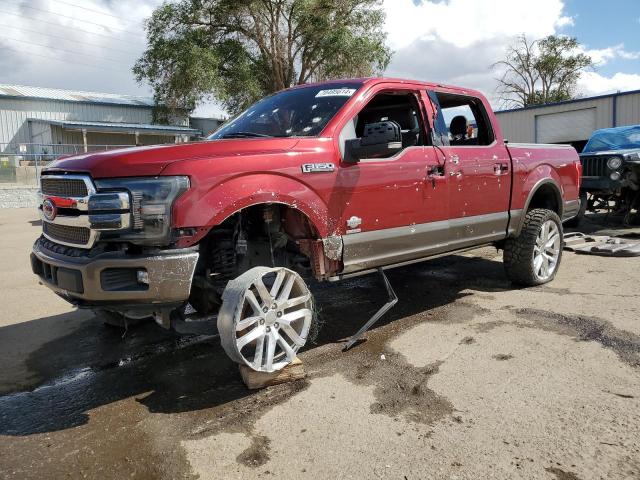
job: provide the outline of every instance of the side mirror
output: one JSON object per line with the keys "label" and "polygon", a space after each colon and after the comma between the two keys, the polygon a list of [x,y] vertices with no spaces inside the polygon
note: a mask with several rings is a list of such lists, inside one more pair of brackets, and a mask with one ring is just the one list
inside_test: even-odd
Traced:
{"label": "side mirror", "polygon": [[363,135],[361,138],[347,140],[345,144],[345,162],[356,163],[360,160],[366,158],[383,158],[391,156],[402,149],[402,135],[400,127],[395,121],[384,121],[365,125]]}

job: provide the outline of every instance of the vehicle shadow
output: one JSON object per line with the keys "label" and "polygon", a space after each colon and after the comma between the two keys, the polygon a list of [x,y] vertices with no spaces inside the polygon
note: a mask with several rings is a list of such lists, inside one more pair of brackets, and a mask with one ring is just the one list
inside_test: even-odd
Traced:
{"label": "vehicle shadow", "polygon": [[[183,337],[162,330],[153,324],[142,325],[123,336],[121,330],[105,327],[94,318],[77,322],[71,331],[47,341],[26,355],[23,362],[32,382],[29,391],[9,372],[0,377],[0,434],[17,436],[61,430],[85,424],[92,409],[133,396],[151,412],[170,413],[194,411],[218,406],[252,394],[242,382],[236,365],[225,356],[217,338]],[[450,303],[478,291],[487,293],[514,289],[505,276],[501,262],[479,257],[452,256],[389,271],[387,275],[399,298],[399,304],[380,320],[376,327]],[[312,348],[341,340],[353,334],[386,300],[386,292],[377,274],[336,283],[316,285],[314,291],[323,327]],[[44,328],[49,328],[57,322],[69,321],[71,313],[0,328],[0,352],[5,341],[18,343]],[[16,375],[24,375],[24,370],[17,369]]]}

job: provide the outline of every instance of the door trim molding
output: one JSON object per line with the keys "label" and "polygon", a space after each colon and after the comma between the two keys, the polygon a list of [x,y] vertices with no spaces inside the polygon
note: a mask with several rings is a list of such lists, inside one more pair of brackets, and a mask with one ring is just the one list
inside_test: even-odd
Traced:
{"label": "door trim molding", "polygon": [[395,264],[493,242],[505,238],[510,212],[501,212],[400,227],[356,233],[343,237],[343,274]]}

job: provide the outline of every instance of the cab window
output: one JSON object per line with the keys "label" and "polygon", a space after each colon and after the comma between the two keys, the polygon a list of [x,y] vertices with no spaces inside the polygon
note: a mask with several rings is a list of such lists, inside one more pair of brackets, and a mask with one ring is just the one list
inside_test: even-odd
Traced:
{"label": "cab window", "polygon": [[[369,102],[343,129],[340,136],[340,144],[342,149],[346,140],[357,138],[362,138],[366,125],[387,121],[395,122],[399,126],[402,136],[402,151],[408,147],[425,145],[425,131],[417,100],[412,92],[402,91],[404,92],[382,92],[373,97]],[[391,156],[399,154],[394,152]]]}
{"label": "cab window", "polygon": [[451,146],[483,146],[490,145],[494,140],[494,135],[485,109],[480,99],[475,97],[439,92],[430,92],[430,99],[434,99],[434,93],[438,104],[437,109],[438,121],[435,121],[437,129],[439,124],[441,129],[447,129],[438,133],[447,138]]}

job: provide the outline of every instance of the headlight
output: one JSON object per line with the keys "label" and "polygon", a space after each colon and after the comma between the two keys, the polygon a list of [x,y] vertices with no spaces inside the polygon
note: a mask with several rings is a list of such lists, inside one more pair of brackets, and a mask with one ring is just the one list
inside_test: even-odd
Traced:
{"label": "headlight", "polygon": [[617,170],[622,164],[622,159],[619,157],[610,157],[607,162],[607,166],[612,170]]}
{"label": "headlight", "polygon": [[620,172],[615,171],[610,174],[610,179],[614,181],[618,181],[621,179],[621,175]]}
{"label": "headlight", "polygon": [[106,240],[112,235],[119,240],[126,240],[145,245],[159,245],[169,243],[171,228],[171,208],[174,201],[189,188],[189,178],[185,176],[137,177],[95,180],[95,184],[99,192],[108,191],[127,191],[131,194],[132,226],[131,231],[114,234],[102,234],[102,238]]}

